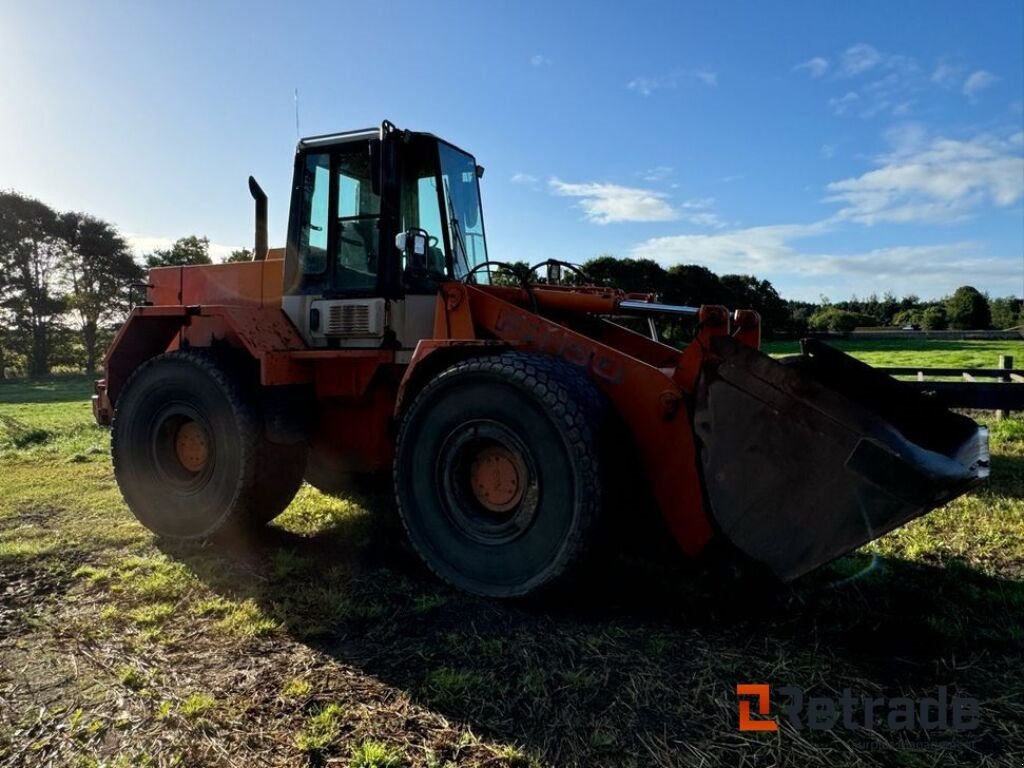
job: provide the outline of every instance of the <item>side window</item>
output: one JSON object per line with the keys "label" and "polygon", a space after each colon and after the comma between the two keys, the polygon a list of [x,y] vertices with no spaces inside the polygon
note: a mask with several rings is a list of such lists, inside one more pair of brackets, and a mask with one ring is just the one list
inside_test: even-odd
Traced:
{"label": "side window", "polygon": [[[418,179],[418,228],[426,230],[435,243],[439,242],[441,233],[441,217],[438,199],[436,177],[431,175]],[[443,272],[443,253],[441,253],[440,268]]]}
{"label": "side window", "polygon": [[330,177],[329,156],[325,154],[312,154],[307,156],[303,184],[303,214],[299,248],[302,273],[314,275],[322,274],[327,269],[327,242],[329,219],[329,193]]}
{"label": "side window", "polygon": [[447,271],[442,226],[442,216],[438,194],[436,153],[424,152],[420,154],[411,154],[404,163],[400,195],[401,218],[398,231],[423,230],[428,238],[428,247],[424,259],[407,264],[405,254],[401,255],[404,284],[408,292],[416,293],[429,293],[437,291],[437,280],[444,280]]}
{"label": "side window", "polygon": [[372,165],[367,145],[361,143],[342,153],[337,157],[337,232],[335,262],[336,272],[335,287],[340,290],[369,291],[376,287],[380,255],[379,236],[380,196],[373,191]]}

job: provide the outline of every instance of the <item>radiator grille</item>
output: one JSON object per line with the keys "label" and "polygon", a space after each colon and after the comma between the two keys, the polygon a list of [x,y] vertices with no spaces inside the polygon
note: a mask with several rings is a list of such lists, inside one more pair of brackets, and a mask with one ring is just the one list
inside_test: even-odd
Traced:
{"label": "radiator grille", "polygon": [[327,335],[344,336],[367,336],[374,335],[374,331],[371,327],[371,313],[369,304],[347,304],[334,304],[329,307],[325,331]]}

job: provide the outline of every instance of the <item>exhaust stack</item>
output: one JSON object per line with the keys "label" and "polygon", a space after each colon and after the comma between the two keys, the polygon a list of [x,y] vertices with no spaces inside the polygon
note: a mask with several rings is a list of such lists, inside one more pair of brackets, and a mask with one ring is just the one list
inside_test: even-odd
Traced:
{"label": "exhaust stack", "polygon": [[258,261],[266,259],[268,251],[268,231],[267,196],[253,176],[250,176],[248,181],[250,193],[255,201],[255,227],[253,260]]}

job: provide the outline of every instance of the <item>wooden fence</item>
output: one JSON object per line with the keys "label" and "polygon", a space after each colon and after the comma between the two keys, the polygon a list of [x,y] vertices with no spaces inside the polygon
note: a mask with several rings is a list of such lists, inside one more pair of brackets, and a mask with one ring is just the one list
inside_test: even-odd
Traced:
{"label": "wooden fence", "polygon": [[[904,382],[919,391],[927,392],[948,407],[997,411],[997,418],[1012,411],[1024,411],[1024,369],[1013,369],[1013,356],[1000,356],[997,367],[984,369],[964,368],[880,367],[876,369],[893,376],[913,376],[917,378]],[[932,379],[958,377],[961,381],[936,380]]]}

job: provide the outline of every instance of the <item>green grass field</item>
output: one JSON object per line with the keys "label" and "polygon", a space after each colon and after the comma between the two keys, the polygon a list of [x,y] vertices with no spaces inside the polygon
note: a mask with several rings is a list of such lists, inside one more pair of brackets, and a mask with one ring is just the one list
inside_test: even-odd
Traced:
{"label": "green grass field", "polygon": [[[669,555],[633,549],[610,558],[585,589],[542,602],[496,603],[456,593],[430,578],[405,546],[387,495],[326,497],[307,487],[265,535],[230,545],[172,546],[153,539],[125,509],[112,477],[107,432],[91,424],[89,380],[75,376],[41,382],[0,382],[0,766],[274,765],[427,766],[643,766],[1020,765],[1024,734],[1024,418],[992,422],[993,470],[988,484],[775,595],[746,600],[709,582]],[[933,696],[938,685],[981,701],[981,724],[977,731],[909,736],[930,741],[910,748],[890,730],[738,732],[737,683],[799,684],[811,695],[836,695],[847,686],[858,696]],[[992,365],[1000,353],[1024,360],[1024,343],[928,342],[925,348],[867,346],[850,350],[875,365]]]}
{"label": "green grass field", "polygon": [[[1024,368],[1024,341],[956,341],[902,340],[894,339],[865,341],[849,340],[828,341],[834,346],[873,366],[882,367],[907,367],[911,366],[934,367],[995,368],[1001,355],[1013,356],[1015,368]],[[799,354],[799,344],[795,342],[769,342],[763,345],[763,350],[772,355]]]}

